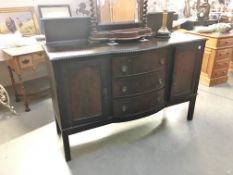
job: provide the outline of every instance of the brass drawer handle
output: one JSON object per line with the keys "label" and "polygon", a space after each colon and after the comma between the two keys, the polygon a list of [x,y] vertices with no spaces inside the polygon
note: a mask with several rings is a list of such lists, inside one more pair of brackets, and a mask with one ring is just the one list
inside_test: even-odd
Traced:
{"label": "brass drawer handle", "polygon": [[126,93],[128,89],[127,86],[123,86],[121,90],[123,93]]}
{"label": "brass drawer handle", "polygon": [[158,81],[159,85],[162,85],[163,83],[163,79],[161,78],[160,77]]}
{"label": "brass drawer handle", "polygon": [[122,112],[126,112],[127,110],[127,106],[125,105],[124,104],[121,108]]}
{"label": "brass drawer handle", "polygon": [[121,70],[121,71],[125,73],[126,72],[128,71],[128,66],[126,65],[122,65]]}
{"label": "brass drawer handle", "polygon": [[160,103],[162,101],[161,97],[157,97],[157,102]]}
{"label": "brass drawer handle", "polygon": [[164,58],[161,58],[160,60],[160,64],[163,65],[165,64],[165,62]]}

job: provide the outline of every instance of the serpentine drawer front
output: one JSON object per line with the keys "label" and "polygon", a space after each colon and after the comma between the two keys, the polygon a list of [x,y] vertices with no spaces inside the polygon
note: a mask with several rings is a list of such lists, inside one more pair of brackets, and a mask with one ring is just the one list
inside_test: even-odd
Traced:
{"label": "serpentine drawer front", "polygon": [[165,69],[163,70],[157,71],[145,74],[145,75],[134,76],[121,78],[117,78],[112,80],[113,93],[113,97],[131,96],[143,93],[150,91],[157,90],[163,88],[165,85],[165,73],[166,75]]}
{"label": "serpentine drawer front", "polygon": [[113,77],[119,77],[123,76],[130,75],[140,74],[153,71],[160,69],[167,64],[167,48],[163,48],[163,49],[152,51],[150,51],[145,54],[133,54],[123,57],[117,57],[112,60]]}
{"label": "serpentine drawer front", "polygon": [[44,47],[48,56],[48,64],[53,90],[53,101],[55,112],[55,119],[58,133],[62,135],[66,160],[71,160],[69,141],[69,135],[82,131],[115,122],[123,122],[151,115],[166,107],[172,105],[189,101],[188,120],[192,120],[198,85],[205,39],[199,37],[182,34],[182,36],[172,36],[170,40],[165,40],[151,39],[146,42],[134,41],[130,43],[121,43],[116,46],[109,46],[102,44],[82,46],[86,51],[78,49],[75,51],[72,45],[72,51],[64,51],[60,48],[54,48]]}

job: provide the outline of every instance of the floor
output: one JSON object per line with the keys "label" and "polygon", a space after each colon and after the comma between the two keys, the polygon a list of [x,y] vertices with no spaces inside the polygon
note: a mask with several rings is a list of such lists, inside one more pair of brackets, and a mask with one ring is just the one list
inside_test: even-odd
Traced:
{"label": "floor", "polygon": [[76,134],[70,136],[72,161],[66,163],[63,156],[63,149],[61,139],[57,136],[53,116],[52,103],[49,97],[36,98],[31,101],[31,107],[32,111],[28,113],[24,112],[23,105],[20,103],[14,104],[18,113],[14,115],[0,107],[0,175],[49,175],[53,174],[62,175],[132,175],[148,175],[152,174],[163,175],[216,175],[233,174],[233,74],[231,74],[228,83],[210,88],[200,85],[193,121],[188,123],[186,119],[187,111],[187,103],[170,107],[152,116],[142,119],[125,123],[113,124]]}

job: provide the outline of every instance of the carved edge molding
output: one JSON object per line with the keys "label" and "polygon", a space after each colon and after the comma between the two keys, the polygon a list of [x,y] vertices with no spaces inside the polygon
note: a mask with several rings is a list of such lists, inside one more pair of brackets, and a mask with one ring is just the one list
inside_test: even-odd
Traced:
{"label": "carved edge molding", "polygon": [[5,88],[0,84],[0,104],[1,104],[9,109],[12,113],[16,114],[16,111],[15,111],[13,106],[10,105],[10,100],[9,95]]}

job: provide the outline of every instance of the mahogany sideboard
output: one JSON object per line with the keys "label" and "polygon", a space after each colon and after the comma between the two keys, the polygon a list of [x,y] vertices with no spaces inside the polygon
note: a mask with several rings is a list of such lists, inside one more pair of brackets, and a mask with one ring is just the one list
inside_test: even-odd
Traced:
{"label": "mahogany sideboard", "polygon": [[48,56],[47,61],[48,67],[50,74],[51,85],[53,90],[52,96],[55,114],[55,118],[58,134],[61,134],[63,141],[65,156],[67,161],[71,160],[69,141],[69,135],[85,130],[116,122],[122,122],[140,118],[153,114],[166,107],[172,105],[185,102],[189,102],[189,106],[187,119],[192,120],[197,93],[203,53],[206,39],[193,35],[178,33],[173,33],[169,40],[156,39],[152,38],[145,42],[141,42],[138,40],[121,43],[115,46],[109,46],[105,43],[80,45],[72,43],[65,45],[49,46],[45,46],[45,50]]}

